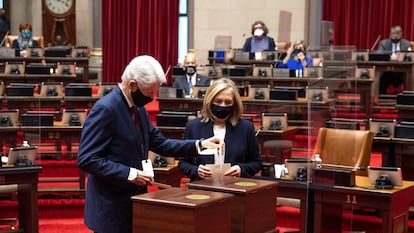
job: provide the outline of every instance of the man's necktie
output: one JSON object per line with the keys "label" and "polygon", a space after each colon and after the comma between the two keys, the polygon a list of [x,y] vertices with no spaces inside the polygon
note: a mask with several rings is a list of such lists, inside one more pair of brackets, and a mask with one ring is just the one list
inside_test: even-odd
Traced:
{"label": "man's necktie", "polygon": [[188,94],[191,94],[192,90],[192,84],[191,77],[189,77],[188,80]]}
{"label": "man's necktie", "polygon": [[142,122],[140,118],[140,116],[137,107],[136,108],[135,106],[130,108],[131,118],[132,116],[133,121],[139,136],[139,140],[141,141],[141,145],[140,146],[142,153],[144,153],[144,132]]}

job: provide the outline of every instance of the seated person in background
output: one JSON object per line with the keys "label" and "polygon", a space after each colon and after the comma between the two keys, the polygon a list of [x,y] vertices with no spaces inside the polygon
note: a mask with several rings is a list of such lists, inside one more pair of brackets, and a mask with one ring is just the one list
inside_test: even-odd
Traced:
{"label": "seated person in background", "polygon": [[246,52],[250,52],[252,56],[249,58],[254,58],[253,54],[257,52],[268,51],[272,51],[276,50],[276,46],[275,42],[273,38],[268,36],[269,30],[263,21],[257,21],[252,24],[251,28],[251,32],[252,36],[246,39],[242,51]]}
{"label": "seated person in background", "polygon": [[285,57],[282,61],[278,63],[277,67],[280,68],[285,68],[297,70],[303,70],[304,67],[313,66],[313,61],[310,57],[306,57],[306,52],[305,47],[303,41],[298,40],[287,50],[287,53]]}
{"label": "seated person in background", "polygon": [[403,39],[402,38],[402,28],[399,26],[393,26],[390,31],[390,38],[382,40],[379,45],[378,50],[380,52],[387,52],[393,54],[394,54],[398,51],[411,51],[412,49],[410,41]]}
{"label": "seated person in background", "polygon": [[[202,117],[193,120],[187,123],[184,134],[185,139],[208,138],[213,135],[224,139],[225,144],[224,163],[231,163],[231,169],[225,172],[224,176],[247,177],[251,177],[261,170],[261,159],[253,125],[251,121],[240,118],[243,111],[243,104],[237,88],[232,80],[226,78],[222,78],[212,82],[206,92],[201,113]],[[193,159],[181,159],[178,164],[181,171],[193,181],[206,178],[212,177],[212,171],[204,164],[214,164],[214,156],[199,156]]]}
{"label": "seated person in background", "polygon": [[[380,52],[391,53],[391,60],[396,60],[396,52],[401,51],[411,51],[412,49],[410,41],[402,39],[402,28],[399,26],[393,26],[390,31],[390,38],[382,40],[379,45],[378,50]],[[380,94],[394,94],[402,92],[404,89],[404,74],[401,72],[385,72],[380,76],[380,81],[379,88]]]}
{"label": "seated person in background", "polygon": [[32,25],[28,23],[21,23],[19,26],[19,31],[20,33],[18,38],[14,40],[12,44],[12,48],[23,50],[33,47],[39,47],[38,41],[32,39]]}
{"label": "seated person in background", "polygon": [[210,80],[211,79],[206,76],[201,75],[197,73],[197,64],[196,60],[195,55],[194,53],[189,53],[185,56],[184,61],[183,69],[184,69],[186,74],[183,76],[179,76],[175,77],[174,81],[172,86],[178,89],[182,89],[183,90],[185,95],[187,96],[192,94],[192,87],[198,85],[203,86],[207,86],[210,84]]}

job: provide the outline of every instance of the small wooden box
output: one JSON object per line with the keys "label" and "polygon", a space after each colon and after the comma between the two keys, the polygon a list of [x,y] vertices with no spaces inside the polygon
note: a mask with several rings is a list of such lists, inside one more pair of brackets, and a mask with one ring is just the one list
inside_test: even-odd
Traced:
{"label": "small wooden box", "polygon": [[162,233],[166,232],[175,233],[188,233],[231,232],[230,209],[230,201],[234,195],[229,194],[199,190],[176,188],[171,188],[134,196],[131,198],[133,203],[133,233]]}
{"label": "small wooden box", "polygon": [[226,177],[214,179],[205,179],[186,184],[191,189],[197,189],[213,191],[234,194],[234,197],[231,201],[231,232],[234,233],[241,232],[239,233],[276,232],[276,212],[277,182],[262,180],[244,178]]}

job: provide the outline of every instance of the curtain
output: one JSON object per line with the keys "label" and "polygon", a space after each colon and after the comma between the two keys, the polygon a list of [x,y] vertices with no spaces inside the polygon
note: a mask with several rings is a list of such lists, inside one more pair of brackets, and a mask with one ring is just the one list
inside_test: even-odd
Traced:
{"label": "curtain", "polygon": [[[412,17],[414,10],[414,1],[410,0],[323,0],[322,19],[332,21],[334,26],[334,45],[355,45],[357,49],[370,49],[374,44],[378,36],[384,39],[389,37],[390,28],[396,25],[400,25],[403,29],[403,38],[410,40],[414,40],[414,17]],[[378,43],[374,49],[377,49]]]}
{"label": "curtain", "polygon": [[[166,72],[169,66],[177,64],[178,52],[178,32],[179,0],[102,0],[102,39],[103,55],[102,78],[104,82],[119,82],[124,69],[131,59],[139,55],[150,55],[156,58],[161,64]],[[167,78],[170,83],[172,78]]]}

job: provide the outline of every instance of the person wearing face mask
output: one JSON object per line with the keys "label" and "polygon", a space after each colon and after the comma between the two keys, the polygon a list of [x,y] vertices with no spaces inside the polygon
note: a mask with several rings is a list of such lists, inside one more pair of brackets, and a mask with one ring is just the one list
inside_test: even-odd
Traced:
{"label": "person wearing face mask", "polygon": [[250,58],[254,58],[254,54],[257,52],[268,51],[273,51],[277,48],[274,40],[272,37],[268,36],[269,30],[263,21],[257,21],[252,24],[251,28],[251,32],[252,36],[246,39],[244,45],[241,51],[248,52],[251,54]]}
{"label": "person wearing face mask", "polygon": [[143,106],[152,101],[152,97],[162,83],[166,81],[162,67],[157,60],[150,56],[138,56],[127,65],[122,75],[121,82],[109,93],[96,102],[88,115],[83,127],[78,151],[77,166],[88,173],[88,179],[86,193],[84,221],[89,228],[96,233],[132,233],[132,204],[130,200],[131,196],[147,192],[147,185],[151,185],[154,181],[151,173],[144,169],[145,163],[152,163],[147,160],[149,150],[165,156],[192,156],[197,155],[197,151],[203,148],[221,148],[223,144],[222,140],[216,137],[188,140],[177,140],[164,138],[159,129],[153,126],[147,112]]}
{"label": "person wearing face mask", "polygon": [[[201,112],[201,117],[188,122],[185,129],[184,136],[187,139],[206,138],[214,136],[224,139],[225,146],[224,153],[224,163],[231,163],[231,168],[223,174],[226,176],[243,177],[251,177],[261,170],[261,158],[259,153],[259,149],[255,135],[255,129],[252,122],[241,118],[243,107],[242,101],[237,88],[232,80],[226,78],[222,78],[212,82],[212,83],[206,91]],[[213,173],[205,164],[215,164],[214,158],[210,156],[200,156],[193,158],[184,158],[179,160],[179,167],[181,171],[193,181],[211,177]]]}
{"label": "person wearing face mask", "polygon": [[411,51],[412,49],[410,41],[407,40],[402,38],[402,34],[403,32],[401,26],[393,26],[390,31],[390,37],[381,41],[378,47],[378,51],[381,52],[385,52],[389,53],[394,54],[399,51]]}
{"label": "person wearing face mask", "polygon": [[313,66],[313,62],[312,58],[306,56],[306,52],[304,44],[304,42],[300,40],[298,40],[288,49],[285,57],[282,61],[278,63],[277,67],[280,68],[286,68],[296,70],[302,70],[303,72],[304,67],[306,67]]}
{"label": "person wearing face mask", "polygon": [[[402,38],[403,32],[401,26],[393,26],[390,31],[390,37],[381,41],[378,47],[378,52],[388,53],[391,54],[391,60],[397,59],[396,52],[401,51],[412,51],[411,43],[407,40]],[[396,94],[402,92],[404,89],[404,74],[401,72],[385,72],[380,76],[379,85],[379,89],[380,94]],[[376,81],[373,82],[378,83]],[[378,85],[378,84],[374,84],[374,85]]]}
{"label": "person wearing face mask", "polygon": [[173,83],[172,87],[174,87],[178,89],[182,89],[185,95],[187,96],[191,96],[192,94],[192,87],[195,86],[208,86],[210,83],[210,78],[206,76],[197,73],[197,64],[195,56],[195,54],[191,52],[185,56],[184,61],[183,68],[185,72],[185,75],[181,76],[176,76]]}
{"label": "person wearing face mask", "polygon": [[4,44],[4,37],[9,33],[10,29],[10,23],[8,19],[6,17],[6,10],[2,8],[0,10],[0,40],[2,44],[0,45],[3,46]]}
{"label": "person wearing face mask", "polygon": [[17,39],[14,40],[12,44],[12,48],[23,50],[34,47],[39,47],[39,44],[37,40],[33,40],[32,37],[32,25],[28,23],[21,23],[19,26],[19,31],[20,33]]}

